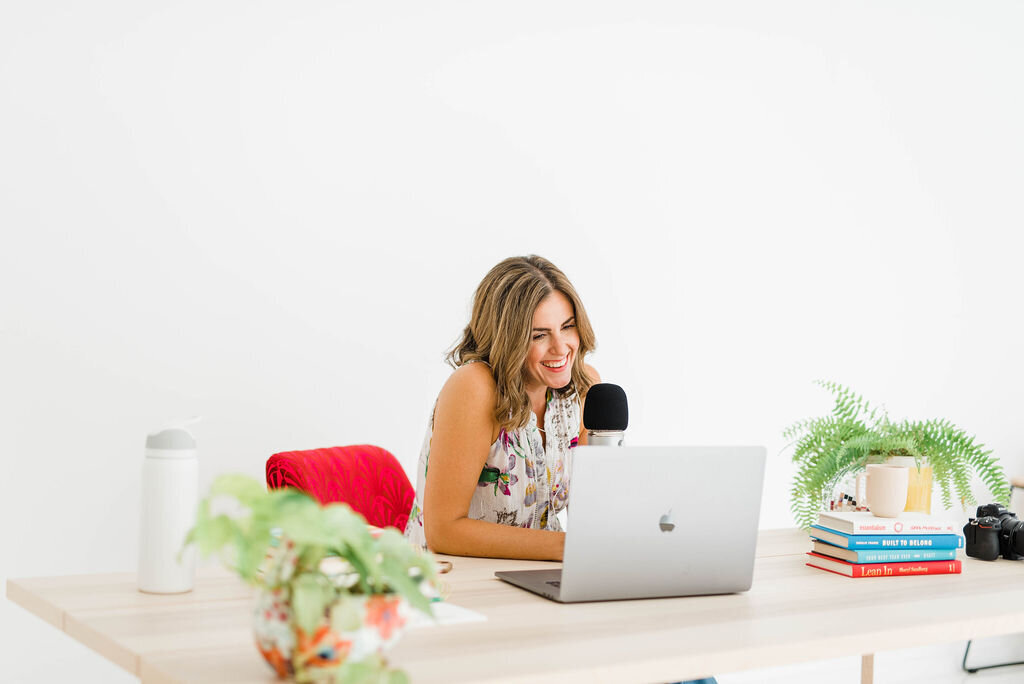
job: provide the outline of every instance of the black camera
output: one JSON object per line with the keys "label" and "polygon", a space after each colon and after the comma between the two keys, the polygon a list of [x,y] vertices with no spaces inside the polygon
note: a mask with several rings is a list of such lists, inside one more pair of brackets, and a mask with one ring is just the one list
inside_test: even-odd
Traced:
{"label": "black camera", "polygon": [[977,507],[977,518],[971,518],[964,528],[967,556],[986,560],[994,560],[1000,555],[1007,559],[1014,560],[1024,559],[1024,521],[1017,519],[1016,515],[999,504],[994,503]]}

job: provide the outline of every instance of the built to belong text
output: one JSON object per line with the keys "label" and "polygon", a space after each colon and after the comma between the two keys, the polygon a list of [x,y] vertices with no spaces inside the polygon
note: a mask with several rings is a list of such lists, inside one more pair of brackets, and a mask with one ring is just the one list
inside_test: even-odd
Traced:
{"label": "built to belong text", "polygon": [[903,547],[911,546],[912,547],[929,547],[933,545],[933,540],[927,539],[909,539],[897,540],[882,540],[882,546]]}

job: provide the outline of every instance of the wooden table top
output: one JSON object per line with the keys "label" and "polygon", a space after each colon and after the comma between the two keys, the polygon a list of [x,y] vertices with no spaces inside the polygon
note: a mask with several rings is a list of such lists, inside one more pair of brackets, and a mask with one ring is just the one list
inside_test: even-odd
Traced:
{"label": "wooden table top", "polygon": [[[487,621],[410,630],[388,655],[391,663],[406,670],[414,682],[521,682],[542,680],[577,681],[673,681],[753,668],[766,667],[1024,631],[1024,563],[1003,560],[987,562],[964,558],[962,575],[851,579],[804,566],[805,554],[812,544],[800,530],[768,530],[760,531],[752,590],[741,594],[559,605],[494,579],[495,570],[558,567],[552,563],[439,556],[452,561],[453,571],[441,577],[449,586],[451,603],[485,614]],[[273,682],[275,678],[254,647],[251,631],[251,589],[219,567],[199,571],[194,592],[160,597],[137,592],[134,573],[8,580],[7,597],[147,682],[216,682],[220,684]]]}

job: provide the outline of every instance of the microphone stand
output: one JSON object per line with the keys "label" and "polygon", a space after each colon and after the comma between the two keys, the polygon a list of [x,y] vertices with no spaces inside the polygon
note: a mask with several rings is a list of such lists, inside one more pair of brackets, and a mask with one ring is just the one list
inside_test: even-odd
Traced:
{"label": "microphone stand", "polygon": [[624,432],[620,431],[587,430],[587,446],[612,446],[619,447],[623,446],[624,438]]}

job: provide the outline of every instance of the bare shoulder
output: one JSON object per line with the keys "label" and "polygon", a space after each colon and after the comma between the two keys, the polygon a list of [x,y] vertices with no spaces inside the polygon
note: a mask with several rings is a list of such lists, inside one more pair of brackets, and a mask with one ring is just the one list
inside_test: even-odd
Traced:
{"label": "bare shoulder", "polygon": [[489,367],[483,363],[477,362],[464,365],[456,369],[447,380],[440,393],[435,415],[435,427],[442,425],[452,426],[454,421],[461,430],[467,428],[476,432],[484,429],[488,435],[494,434],[496,440],[497,426],[494,417],[494,409],[497,399],[497,388]]}
{"label": "bare shoulder", "polygon": [[448,394],[450,398],[455,397],[466,399],[477,400],[489,398],[493,399],[496,395],[496,384],[490,369],[486,364],[479,362],[466,364],[454,370],[442,389],[441,396]]}
{"label": "bare shoulder", "polygon": [[[579,444],[586,445],[587,441],[586,429],[581,418],[584,414],[586,399],[586,394],[580,398],[580,425]],[[600,375],[595,368],[585,363],[585,372],[593,384],[597,384],[602,382]]]}
{"label": "bare shoulder", "polygon": [[[592,384],[598,384],[602,382],[600,375],[594,367],[588,364],[584,363],[584,372],[588,377]],[[581,398],[581,409],[585,405],[586,395],[584,394]]]}

